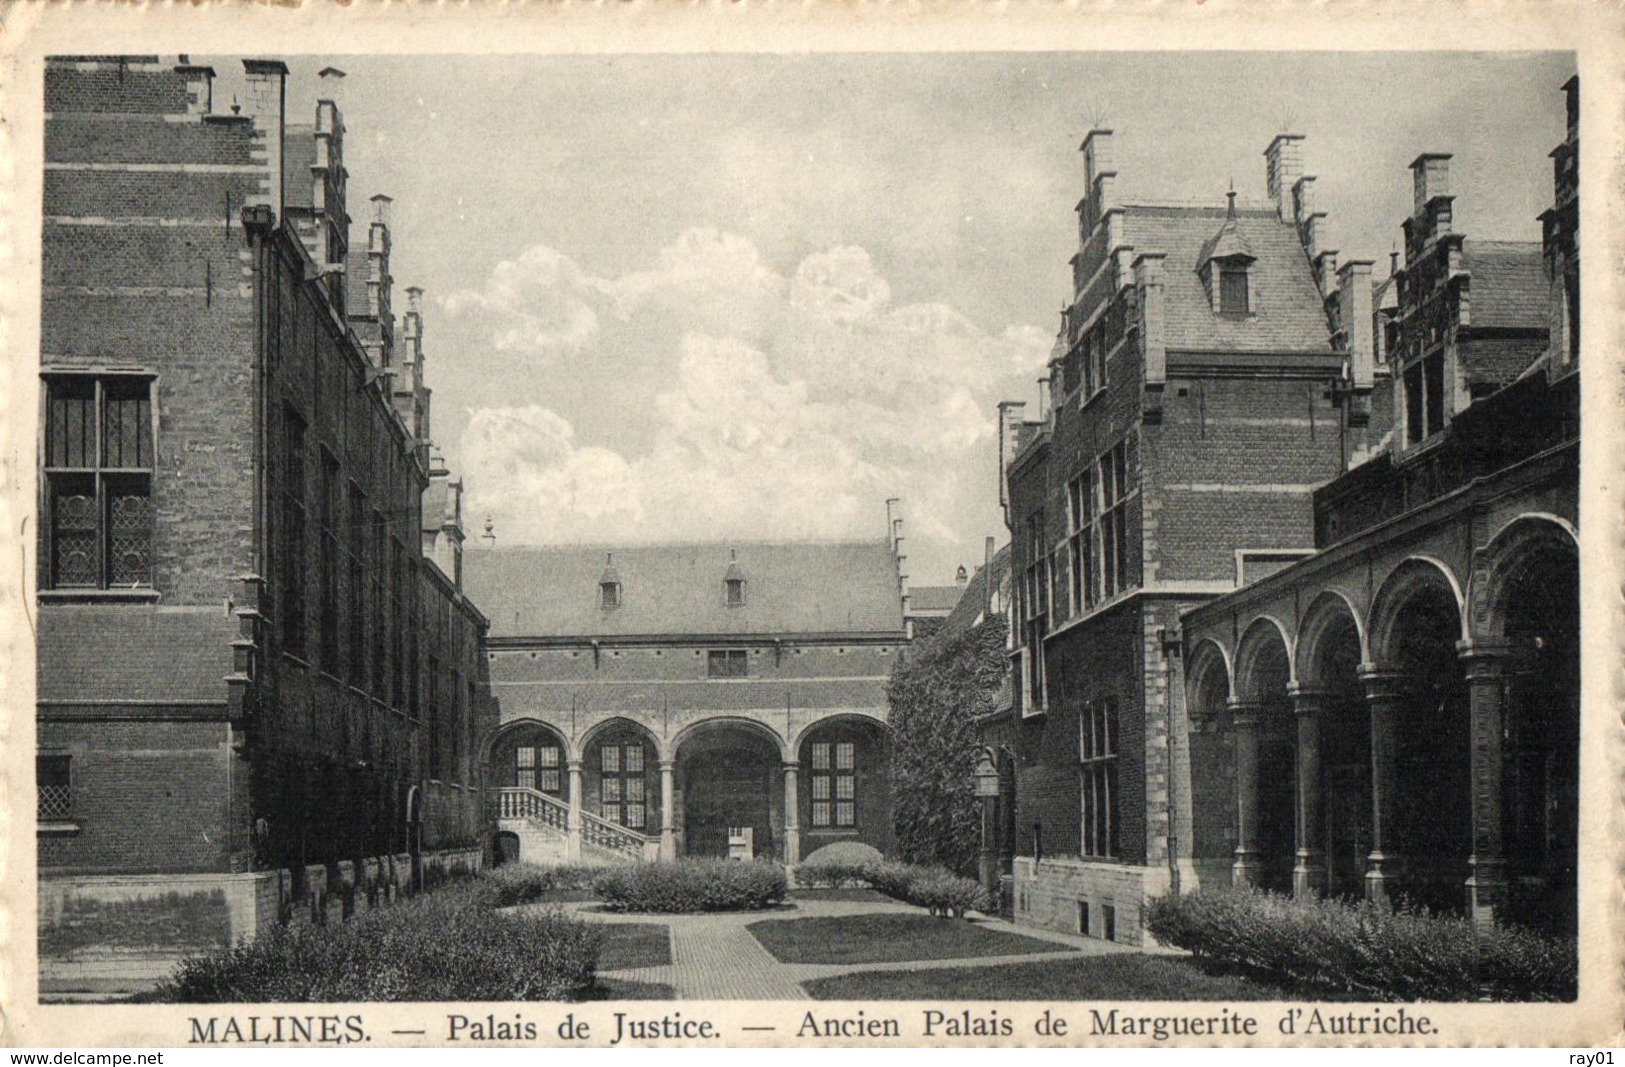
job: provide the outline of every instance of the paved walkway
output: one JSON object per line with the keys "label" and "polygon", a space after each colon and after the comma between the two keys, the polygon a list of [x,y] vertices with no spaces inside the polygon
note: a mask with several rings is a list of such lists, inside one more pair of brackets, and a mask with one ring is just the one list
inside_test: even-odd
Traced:
{"label": "paved walkway", "polygon": [[801,982],[860,971],[899,971],[982,966],[1085,958],[1135,950],[1108,942],[1015,925],[1000,919],[977,920],[980,925],[1066,946],[1068,950],[962,958],[852,964],[784,964],[770,954],[745,927],[757,922],[883,913],[924,914],[923,908],[893,902],[828,901],[812,899],[768,912],[742,912],[670,916],[605,912],[592,902],[564,906],[583,919],[613,923],[661,924],[671,929],[671,965],[603,971],[602,977],[672,986],[678,999],[737,1000],[810,1000]]}

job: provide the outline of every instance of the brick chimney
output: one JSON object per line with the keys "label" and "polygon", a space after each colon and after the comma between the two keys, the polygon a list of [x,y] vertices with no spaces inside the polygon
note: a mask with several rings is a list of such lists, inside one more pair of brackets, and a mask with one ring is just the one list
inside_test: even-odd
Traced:
{"label": "brick chimney", "polygon": [[1005,475],[1014,459],[1020,444],[1021,428],[1025,420],[1026,403],[1019,401],[1005,401],[998,404],[999,420],[999,498],[1001,506],[1008,503],[1008,499]]}
{"label": "brick chimney", "polygon": [[[381,320],[390,317],[392,279],[390,273],[391,236],[389,226],[392,198],[384,194],[377,194],[370,198],[372,213],[368,235],[368,250],[367,301],[366,314]],[[393,361],[386,359],[385,366]]]}
{"label": "brick chimney", "polygon": [[1372,262],[1367,260],[1349,260],[1337,272],[1337,333],[1334,337],[1334,345],[1347,355],[1348,383],[1354,394],[1349,409],[1349,425],[1357,427],[1368,424],[1370,415],[1370,395],[1374,382],[1375,348],[1375,328],[1372,279]]}
{"label": "brick chimney", "polygon": [[212,67],[183,62],[174,69],[185,77],[187,85],[187,113],[195,115],[207,115],[212,113],[212,81],[216,74]]}
{"label": "brick chimney", "polygon": [[1264,153],[1267,161],[1267,187],[1269,196],[1276,206],[1279,218],[1283,221],[1297,222],[1292,201],[1294,188],[1302,174],[1301,146],[1305,135],[1283,133],[1274,138]]}
{"label": "brick chimney", "polygon": [[1151,421],[1160,419],[1162,408],[1162,394],[1167,381],[1166,339],[1164,312],[1165,303],[1163,273],[1165,254],[1160,252],[1146,252],[1136,256],[1133,263],[1134,282],[1139,294],[1139,304],[1143,315],[1141,347],[1144,355],[1143,379],[1145,392],[1142,400],[1144,417]]}
{"label": "brick chimney", "polygon": [[247,206],[270,206],[280,223],[284,208],[283,183],[283,164],[285,125],[285,84],[289,71],[285,64],[277,60],[244,59],[246,86],[242,111],[253,123],[254,143],[251,149],[252,158],[262,167],[259,189],[244,200]]}

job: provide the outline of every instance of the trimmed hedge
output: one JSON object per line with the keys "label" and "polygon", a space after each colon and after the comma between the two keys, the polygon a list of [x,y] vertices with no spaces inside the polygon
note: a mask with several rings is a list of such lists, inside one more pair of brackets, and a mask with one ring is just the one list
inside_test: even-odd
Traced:
{"label": "trimmed hedge", "polygon": [[592,879],[592,891],[613,911],[673,914],[718,911],[759,910],[781,903],[788,889],[785,868],[771,861],[685,860],[678,862],[637,863],[605,869]]}
{"label": "trimmed hedge", "polygon": [[1245,886],[1153,899],[1146,913],[1146,927],[1159,941],[1187,949],[1200,959],[1313,993],[1330,993],[1374,1000],[1429,1000],[1568,1001],[1577,995],[1578,958],[1576,941],[1551,938],[1512,927],[1477,934],[1468,920],[1370,902],[1302,901]]}
{"label": "trimmed hedge", "polygon": [[892,861],[856,864],[823,864],[798,866],[796,873],[798,884],[808,888],[849,888],[867,886],[895,899],[927,908],[932,915],[962,917],[970,910],[988,912],[992,906],[983,888],[975,880],[961,877],[944,868],[915,865]]}
{"label": "trimmed hedge", "polygon": [[151,1000],[176,1003],[578,1000],[594,986],[602,935],[598,925],[568,918],[557,912],[526,916],[493,911],[491,889],[482,881],[464,881],[366,913],[338,926],[280,926],[250,943],[183,961],[173,978],[160,986]]}
{"label": "trimmed hedge", "polygon": [[505,907],[545,900],[548,895],[560,891],[590,889],[594,880],[610,868],[604,865],[565,865],[550,867],[521,863],[508,863],[483,873],[480,880],[492,892],[494,906]]}

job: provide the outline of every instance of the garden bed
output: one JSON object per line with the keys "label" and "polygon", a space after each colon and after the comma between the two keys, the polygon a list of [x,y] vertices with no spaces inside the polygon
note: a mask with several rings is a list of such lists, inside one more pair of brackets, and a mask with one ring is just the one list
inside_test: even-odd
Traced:
{"label": "garden bed", "polygon": [[1513,928],[1476,931],[1466,918],[1431,914],[1371,902],[1349,903],[1332,900],[1299,900],[1244,887],[1157,898],[1148,908],[1145,925],[1159,941],[1186,949],[1208,967],[1230,969],[1288,988],[1302,997],[1346,997],[1382,1001],[1567,1001],[1577,996],[1577,943]]}
{"label": "garden bed", "polygon": [[598,960],[599,971],[607,971],[672,965],[670,928],[664,924],[652,923],[615,923],[598,923],[602,937],[602,945]]}
{"label": "garden bed", "polygon": [[857,964],[993,957],[1072,951],[1067,945],[999,930],[979,923],[946,923],[925,915],[892,913],[759,921],[746,928],[781,964]]}
{"label": "garden bed", "polygon": [[776,863],[757,861],[748,863],[722,860],[687,860],[679,862],[640,863],[607,869],[593,879],[592,889],[607,910],[618,912],[677,914],[723,911],[761,910],[781,904],[788,890],[785,869]]}

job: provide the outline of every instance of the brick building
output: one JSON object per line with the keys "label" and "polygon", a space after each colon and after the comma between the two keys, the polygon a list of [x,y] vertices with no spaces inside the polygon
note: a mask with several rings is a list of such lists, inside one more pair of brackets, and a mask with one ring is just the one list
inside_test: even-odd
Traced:
{"label": "brick building", "polygon": [[489,757],[507,855],[530,861],[741,855],[771,856],[789,864],[820,858],[872,856],[892,849],[886,682],[906,642],[897,540],[869,543],[763,543],[471,549],[465,562],[469,590],[491,614],[490,673],[503,718]]}
{"label": "brick building", "polygon": [[1001,494],[1011,535],[1013,701],[1009,712],[986,721],[983,737],[1003,767],[999,850],[1011,876],[1018,921],[1138,943],[1142,901],[1194,876],[1189,864],[1190,774],[1177,688],[1180,614],[1300,556],[1313,544],[1313,491],[1382,439],[1389,421],[1384,382],[1360,336],[1371,319],[1370,263],[1339,263],[1323,239],[1323,215],[1313,203],[1314,178],[1301,173],[1302,137],[1278,136],[1265,151],[1268,199],[1192,205],[1147,202],[1122,195],[1109,130],[1092,130],[1082,144],[1087,186],[1078,207],[1080,244],[1072,262],[1074,297],[1065,311],[1036,420],[1018,402],[1001,405]]}
{"label": "brick building", "polygon": [[1403,222],[1405,256],[1386,285],[1371,343],[1393,370],[1393,434],[1378,452],[1314,493],[1313,555],[1187,613],[1183,621],[1192,785],[1198,815],[1189,844],[1204,879],[1249,881],[1300,895],[1402,897],[1489,923],[1508,921],[1572,934],[1577,918],[1579,703],[1578,442],[1579,389],[1578,80],[1567,82],[1568,136],[1554,151],[1555,204],[1542,217],[1542,242],[1481,242],[1454,229],[1448,155],[1426,154],[1413,163],[1414,210]]}
{"label": "brick building", "polygon": [[253,932],[298,897],[398,881],[450,854],[477,863],[485,830],[478,750],[494,723],[482,652],[486,620],[458,587],[455,489],[430,458],[419,310],[414,299],[398,342],[390,303],[388,203],[380,200],[363,242],[351,246],[337,70],[323,71],[322,98],[306,124],[285,115],[287,67],[277,61],[245,60],[246,99],[229,110],[214,107],[211,68],[149,56],[52,58],[46,70],[38,575],[38,842],[43,923],[84,902],[177,892],[228,902],[216,941]]}

